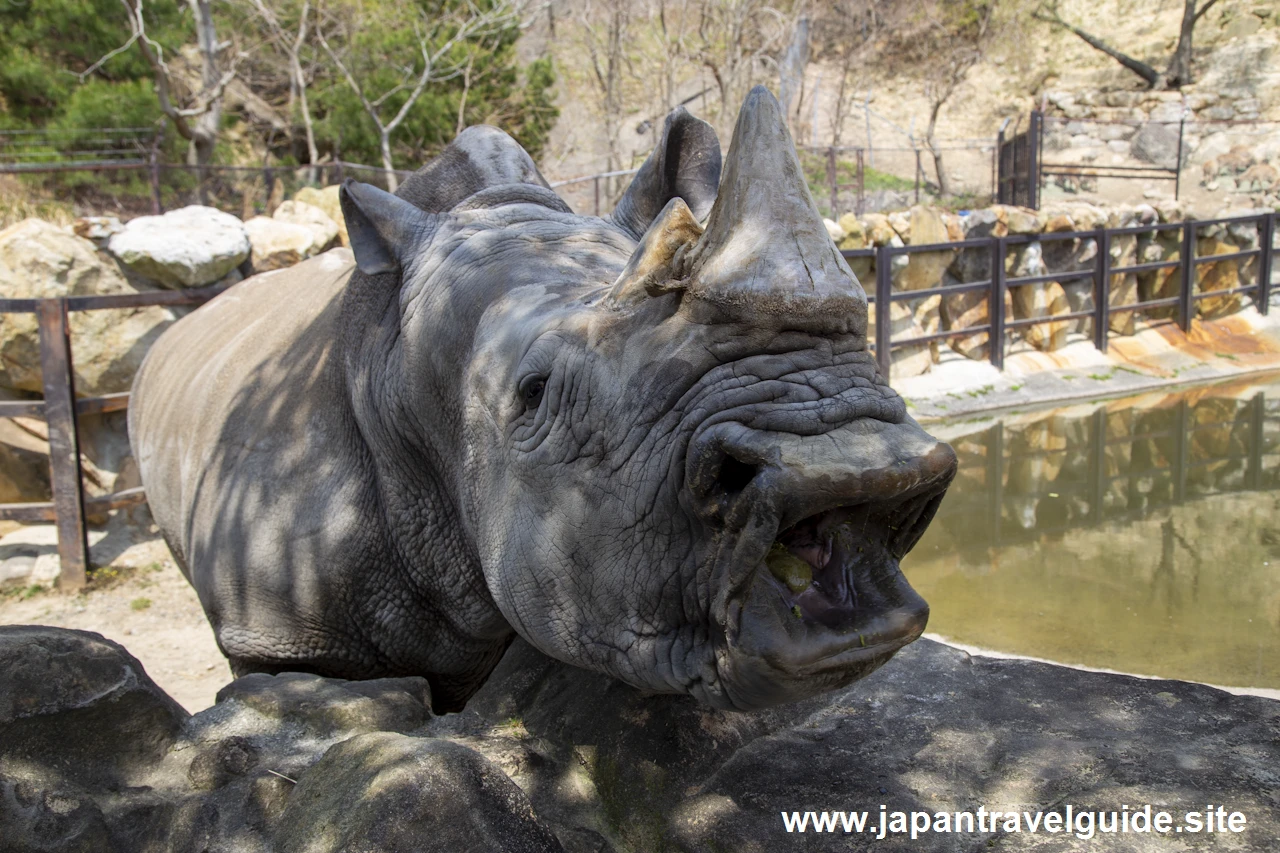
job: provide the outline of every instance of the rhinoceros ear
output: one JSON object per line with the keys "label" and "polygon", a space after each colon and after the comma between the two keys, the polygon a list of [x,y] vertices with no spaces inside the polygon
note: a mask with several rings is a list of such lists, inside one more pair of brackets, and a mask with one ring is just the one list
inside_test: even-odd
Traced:
{"label": "rhinoceros ear", "polygon": [[682,107],[678,107],[666,117],[660,141],[638,172],[612,214],[611,220],[639,240],[657,216],[673,197],[683,198],[695,218],[701,220],[706,217],[716,198],[721,168],[721,156],[718,138],[713,128],[707,123],[694,117]]}
{"label": "rhinoceros ear", "polygon": [[482,125],[467,127],[435,158],[406,180],[397,191],[398,196],[428,212],[442,212],[450,210],[461,201],[487,188],[512,184],[530,184],[550,189],[530,156],[516,140],[498,128]]}
{"label": "rhinoceros ear", "polygon": [[344,182],[339,193],[341,205],[357,267],[368,275],[398,271],[413,254],[431,228],[432,217],[414,205],[376,187],[349,179]]}

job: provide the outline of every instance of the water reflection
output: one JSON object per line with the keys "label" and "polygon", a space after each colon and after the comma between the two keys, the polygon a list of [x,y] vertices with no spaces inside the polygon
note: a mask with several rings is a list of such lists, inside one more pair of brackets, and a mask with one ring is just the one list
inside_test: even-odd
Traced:
{"label": "water reflection", "polygon": [[1280,377],[1261,383],[1210,387],[958,425],[930,426],[931,431],[952,442],[960,459],[960,473],[928,532],[904,564],[908,576],[933,607],[929,631],[963,643],[1070,663],[1235,686],[1280,688]]}

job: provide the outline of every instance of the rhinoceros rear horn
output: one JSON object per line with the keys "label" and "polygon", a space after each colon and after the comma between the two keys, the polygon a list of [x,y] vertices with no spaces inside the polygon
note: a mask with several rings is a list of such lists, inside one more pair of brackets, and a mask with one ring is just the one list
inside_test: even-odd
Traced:
{"label": "rhinoceros rear horn", "polygon": [[692,116],[682,107],[678,107],[667,116],[659,142],[635,176],[612,215],[612,220],[638,240],[671,199],[682,197],[695,218],[703,220],[715,202],[721,169],[721,155],[718,137],[711,125]]}
{"label": "rhinoceros rear horn", "polygon": [[402,270],[405,260],[413,255],[432,225],[432,216],[409,202],[373,186],[347,179],[339,192],[340,202],[357,266],[361,272],[371,275]]}

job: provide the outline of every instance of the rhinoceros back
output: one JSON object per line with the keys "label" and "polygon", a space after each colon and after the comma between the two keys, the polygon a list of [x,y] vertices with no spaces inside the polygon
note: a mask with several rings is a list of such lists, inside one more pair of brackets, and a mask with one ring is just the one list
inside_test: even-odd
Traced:
{"label": "rhinoceros back", "polygon": [[134,383],[129,419],[131,441],[155,520],[200,597],[222,648],[233,661],[323,660],[333,654],[346,659],[353,651],[330,635],[347,621],[324,566],[336,564],[362,528],[359,496],[367,478],[359,477],[359,442],[347,411],[335,345],[343,290],[354,266],[349,251],[334,250],[295,267],[251,277],[173,325],[153,346]]}

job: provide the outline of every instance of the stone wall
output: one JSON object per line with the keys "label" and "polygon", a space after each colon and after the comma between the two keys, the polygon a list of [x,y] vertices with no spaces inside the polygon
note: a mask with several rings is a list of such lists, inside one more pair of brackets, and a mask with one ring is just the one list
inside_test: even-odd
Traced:
{"label": "stone wall", "polygon": [[[1046,176],[1047,193],[1099,193],[1106,178],[1098,179],[1092,172],[1105,167],[1157,166],[1171,168],[1178,164],[1179,125],[1185,118],[1181,163],[1183,192],[1196,187],[1201,219],[1216,215],[1222,206],[1280,206],[1280,45],[1274,32],[1246,33],[1197,60],[1198,80],[1179,91],[1151,91],[1140,89],[1067,91],[1051,89],[1044,94],[1046,113],[1044,160],[1079,167],[1079,173]],[[1140,182],[1126,182],[1128,196],[1153,198],[1173,195],[1173,181],[1144,179]]]}

